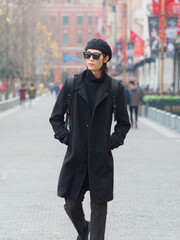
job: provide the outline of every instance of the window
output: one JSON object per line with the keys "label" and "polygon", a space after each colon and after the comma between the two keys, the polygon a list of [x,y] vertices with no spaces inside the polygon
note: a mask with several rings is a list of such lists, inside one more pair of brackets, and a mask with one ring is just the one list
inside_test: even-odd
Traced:
{"label": "window", "polygon": [[63,44],[68,44],[69,42],[69,35],[67,34],[63,34]]}
{"label": "window", "polygon": [[69,25],[69,16],[63,16],[63,24],[65,25]]}
{"label": "window", "polygon": [[92,25],[92,16],[88,16],[88,25]]}
{"label": "window", "polygon": [[79,33],[77,35],[77,42],[78,44],[82,44],[82,35],[83,34]]}
{"label": "window", "polygon": [[56,21],[56,16],[51,16],[51,21],[55,23]]}
{"label": "window", "polygon": [[77,25],[79,26],[83,25],[83,16],[77,16]]}

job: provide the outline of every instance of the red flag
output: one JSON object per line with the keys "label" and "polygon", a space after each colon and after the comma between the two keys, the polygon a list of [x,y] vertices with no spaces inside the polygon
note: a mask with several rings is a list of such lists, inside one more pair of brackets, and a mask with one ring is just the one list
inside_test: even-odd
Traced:
{"label": "red flag", "polygon": [[161,6],[160,0],[152,0],[153,10],[154,17],[155,16],[159,16],[160,14],[161,7],[160,4]]}
{"label": "red flag", "polygon": [[5,80],[3,83],[3,89],[6,90],[7,88],[7,82]]}
{"label": "red flag", "polygon": [[177,28],[178,26],[177,34],[180,35],[180,16],[178,19]]}
{"label": "red flag", "polygon": [[98,39],[102,39],[102,40],[106,41],[106,39],[101,33],[97,32],[97,37]]}
{"label": "red flag", "polygon": [[[178,0],[166,0],[165,3],[165,15],[168,16],[173,16],[171,17],[179,16],[180,14],[180,1]],[[156,17],[157,16],[161,15],[161,0],[152,0],[153,9],[153,13]]]}
{"label": "red flag", "polygon": [[180,1],[178,0],[169,0],[167,1],[166,1],[165,5],[166,11],[166,15],[169,16],[178,16],[176,17],[180,16]]}
{"label": "red flag", "polygon": [[[178,17],[178,25],[177,34],[180,34],[180,1],[178,0],[166,0],[165,3],[165,15],[169,17]],[[154,17],[155,16],[160,16],[161,14],[161,0],[152,0],[153,10]]]}
{"label": "red flag", "polygon": [[132,42],[134,42],[134,56],[136,57],[140,56],[144,56],[144,40],[139,36],[132,30],[130,30],[130,37]]}

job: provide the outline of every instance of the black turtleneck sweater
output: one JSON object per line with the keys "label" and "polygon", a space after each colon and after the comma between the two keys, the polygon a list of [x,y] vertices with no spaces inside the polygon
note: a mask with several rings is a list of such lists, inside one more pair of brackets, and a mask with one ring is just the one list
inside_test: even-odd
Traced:
{"label": "black turtleneck sweater", "polygon": [[91,112],[91,116],[92,115],[95,105],[96,99],[96,95],[97,97],[98,92],[100,89],[100,85],[103,84],[104,77],[102,73],[102,75],[100,79],[96,78],[91,71],[87,69],[86,73],[85,82],[88,98],[90,108]]}

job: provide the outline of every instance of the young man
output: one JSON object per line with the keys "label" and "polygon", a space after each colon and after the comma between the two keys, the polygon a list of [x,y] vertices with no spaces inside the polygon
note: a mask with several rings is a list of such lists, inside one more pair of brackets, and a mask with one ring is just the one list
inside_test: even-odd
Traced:
{"label": "young man", "polygon": [[[135,86],[135,82],[134,81],[130,81],[129,84],[130,101],[129,106],[130,112],[131,126],[137,128],[138,126],[138,106],[140,102],[142,99],[142,92],[141,94],[140,90],[138,86]],[[135,122],[133,120],[133,111],[135,114]],[[135,123],[135,125],[133,124]]]}
{"label": "young man", "polygon": [[[104,240],[105,227],[107,211],[107,202],[113,200],[113,159],[111,150],[118,147],[123,144],[126,135],[129,130],[130,126],[123,86],[118,84],[117,110],[116,114],[117,122],[111,135],[111,130],[113,106],[111,92],[111,78],[106,74],[107,68],[106,63],[111,60],[112,54],[110,46],[104,41],[100,39],[91,39],[85,48],[84,56],[87,69],[79,74],[75,75],[74,84],[74,92],[70,107],[70,131],[65,126],[65,122],[64,118],[67,106],[67,100],[66,102],[68,87],[66,81],[59,94],[50,118],[50,122],[55,133],[55,138],[68,146],[60,174],[58,188],[58,196],[65,198],[65,209],[78,233],[77,240],[88,240],[89,231],[91,240]],[[91,206],[91,218],[90,223],[85,220],[82,204],[85,193],[90,190]]]}

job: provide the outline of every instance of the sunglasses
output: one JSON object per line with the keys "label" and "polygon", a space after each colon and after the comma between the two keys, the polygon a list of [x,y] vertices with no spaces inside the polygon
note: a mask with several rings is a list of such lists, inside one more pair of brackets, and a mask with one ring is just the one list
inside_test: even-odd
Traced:
{"label": "sunglasses", "polygon": [[94,53],[88,52],[83,52],[84,58],[86,59],[90,59],[91,55],[92,56],[94,60],[98,60],[102,54],[105,58],[105,54],[103,54],[95,52]]}

